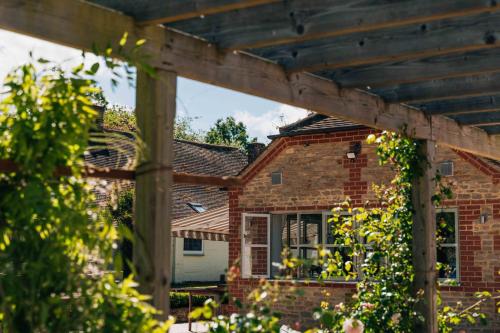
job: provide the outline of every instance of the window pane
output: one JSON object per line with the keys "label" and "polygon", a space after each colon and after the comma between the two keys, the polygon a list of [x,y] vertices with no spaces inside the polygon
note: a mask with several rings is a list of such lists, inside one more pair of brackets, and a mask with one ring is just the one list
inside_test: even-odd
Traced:
{"label": "window pane", "polygon": [[322,239],[322,214],[304,214],[300,216],[301,220],[300,222],[301,230],[301,244],[320,244]]}
{"label": "window pane", "polygon": [[450,247],[439,247],[437,250],[437,261],[444,266],[439,271],[439,278],[444,278],[453,279],[457,278],[457,265],[456,246]]}
{"label": "window pane", "polygon": [[[355,271],[354,262],[354,258],[351,254],[350,256],[351,249],[346,247],[330,247],[328,248],[332,254],[335,259],[336,255],[336,252],[339,252],[340,257],[342,261],[342,269],[344,273],[353,272]],[[348,272],[345,268],[345,264],[348,260],[352,263],[351,268]],[[340,274],[337,275],[340,276]]]}
{"label": "window pane", "polygon": [[268,241],[268,222],[267,217],[255,216],[245,216],[245,243],[249,245],[267,245]]}
{"label": "window pane", "polygon": [[288,244],[288,246],[296,246],[298,241],[298,234],[297,219],[297,215],[295,214],[290,214],[286,216],[287,226],[287,231],[286,229],[287,237],[287,242],[289,243],[285,243],[283,244]]}
{"label": "window pane", "polygon": [[184,238],[184,251],[198,251],[198,252],[202,251],[202,240],[200,239],[198,239]]}
{"label": "window pane", "polygon": [[322,269],[317,263],[318,255],[318,251],[314,248],[301,248],[300,250],[301,258],[304,259],[304,263],[302,267],[302,277],[307,278],[311,278],[320,276]]}
{"label": "window pane", "polygon": [[455,231],[455,212],[440,212],[436,214],[437,229],[437,233],[438,237],[442,239],[441,244],[452,244],[456,243]]}
{"label": "window pane", "polygon": [[[333,216],[327,216],[326,219],[326,244],[336,244],[336,241],[341,239],[341,235],[335,235],[334,231],[335,231],[336,222],[333,221],[329,222],[327,221]],[[341,220],[350,217],[350,216],[345,215],[347,216],[340,216],[339,219]]]}

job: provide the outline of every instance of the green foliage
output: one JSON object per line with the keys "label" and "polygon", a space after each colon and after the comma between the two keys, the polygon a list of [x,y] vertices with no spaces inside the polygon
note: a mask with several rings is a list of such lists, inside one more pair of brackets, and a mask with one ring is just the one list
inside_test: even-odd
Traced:
{"label": "green foliage", "polygon": [[[333,276],[343,275],[348,279],[358,279],[356,295],[349,304],[340,304],[335,308],[326,308],[318,309],[317,318],[327,318],[334,331],[342,328],[347,319],[358,320],[364,324],[364,332],[412,332],[414,323],[419,319],[419,314],[414,311],[414,306],[417,301],[412,292],[412,284],[414,276],[411,249],[413,208],[411,202],[411,186],[413,178],[421,173],[421,161],[425,161],[425,157],[418,154],[418,143],[404,136],[385,132],[377,138],[369,137],[370,142],[375,140],[378,144],[377,151],[381,164],[390,164],[396,175],[390,186],[373,187],[379,201],[367,207],[352,207],[348,200],[333,210],[333,216],[328,223],[334,223],[333,229],[336,242],[343,250],[343,257],[338,250],[332,253],[325,249],[320,263],[323,267],[322,279],[327,279]],[[351,267],[354,260],[362,261],[359,271]]]}
{"label": "green foliage", "polygon": [[105,110],[104,115],[103,123],[105,128],[127,132],[137,132],[137,125],[135,113],[130,109],[126,107],[118,105],[113,105]]}
{"label": "green foliage", "polygon": [[[112,105],[111,107],[107,107],[104,114],[104,128],[127,132],[137,132],[137,123],[136,116],[134,111],[126,107],[118,105]],[[189,117],[177,117],[174,126],[174,138],[177,139],[198,142],[205,142],[205,134],[201,131],[197,131],[193,129],[192,124],[193,118]]]}
{"label": "green foliage", "polygon": [[[334,224],[335,251],[318,247],[318,257],[313,264],[322,267],[320,282],[344,276],[346,280],[356,280],[356,291],[351,300],[345,303],[333,304],[323,300],[313,314],[319,325],[306,332],[395,332],[413,332],[415,323],[424,319],[415,310],[415,305],[421,301],[422,291],[414,295],[412,288],[414,273],[412,261],[412,222],[414,211],[411,200],[413,180],[421,174],[427,158],[419,153],[419,143],[403,135],[385,132],[378,137],[369,135],[367,143],[376,143],[380,164],[390,164],[396,175],[389,186],[374,186],[377,200],[362,207],[353,207],[348,199],[332,211],[333,216],[328,222]],[[249,308],[243,309],[246,315],[233,314],[229,317],[212,317],[214,304],[210,303],[192,313],[195,318],[211,319],[214,323],[210,325],[210,332],[252,332],[256,331],[277,332],[275,324],[279,319],[279,315],[271,311],[275,302],[283,302],[282,295],[294,292],[300,296],[300,291],[293,286],[285,291],[277,282],[261,281],[260,286],[253,291],[248,298]],[[465,321],[472,324],[484,321],[485,317],[478,307],[492,295],[483,292],[476,295],[479,301],[465,309],[460,303],[455,307],[443,306],[438,315],[440,333],[450,333],[453,327]],[[294,279],[307,262],[293,257],[285,248],[280,269],[286,274],[285,279]],[[451,196],[449,189],[438,183],[435,202],[441,202],[443,197]],[[228,281],[234,279],[233,275],[239,275],[238,268],[232,267],[228,275]],[[361,262],[360,268],[356,270],[354,262]]]}
{"label": "green foliage", "polygon": [[177,117],[174,127],[174,138],[177,139],[198,142],[205,142],[205,134],[199,130],[197,131],[193,129],[192,124],[193,118],[188,116],[183,117]]}
{"label": "green foliage", "polygon": [[247,145],[251,142],[255,142],[257,138],[249,139],[246,127],[242,122],[238,122],[232,117],[228,117],[225,119],[218,119],[214,125],[214,126],[210,128],[206,135],[205,141],[208,143],[232,146],[241,148],[242,149],[246,149]]}
{"label": "green foliage", "polygon": [[[93,199],[89,187],[82,177],[83,155],[89,141],[89,131],[95,120],[96,113],[92,108],[91,96],[99,91],[93,78],[99,68],[94,64],[87,69],[82,63],[67,74],[58,66],[43,59],[37,63],[38,71],[33,63],[22,66],[10,73],[5,82],[6,94],[0,104],[0,158],[14,161],[19,167],[18,171],[0,175],[0,327],[8,332],[165,332],[170,324],[158,322],[154,317],[157,312],[146,302],[147,298],[138,293],[131,278],[116,283],[114,273],[106,272],[111,263],[114,244],[118,237],[116,229],[92,204]],[[63,166],[71,168],[72,177],[60,176],[57,171]]]}
{"label": "green foliage", "polygon": [[[186,292],[170,292],[170,304],[171,308],[179,308],[188,307],[189,305],[189,300],[188,293]],[[192,295],[192,306],[195,307],[200,307],[204,305],[206,301],[211,298],[209,296],[197,295]]]}

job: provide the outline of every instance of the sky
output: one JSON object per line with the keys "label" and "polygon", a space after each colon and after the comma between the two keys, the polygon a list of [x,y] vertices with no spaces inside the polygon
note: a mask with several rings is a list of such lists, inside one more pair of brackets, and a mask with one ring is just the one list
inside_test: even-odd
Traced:
{"label": "sky", "polygon": [[[177,115],[191,117],[193,129],[207,131],[218,119],[231,116],[245,124],[251,137],[257,137],[260,142],[268,143],[267,136],[277,132],[277,127],[294,122],[306,116],[308,111],[302,109],[252,96],[179,77],[178,81],[177,96]],[[0,29],[0,77],[1,81],[13,68],[29,61],[29,52],[31,51],[36,59],[40,57],[62,64],[64,68],[70,68],[81,61],[81,51]],[[128,106],[132,109],[135,105],[135,89],[126,82],[121,82],[115,90],[111,86],[111,73],[104,71],[96,77],[110,103]],[[98,60],[94,55],[87,54],[84,61],[90,64]]]}

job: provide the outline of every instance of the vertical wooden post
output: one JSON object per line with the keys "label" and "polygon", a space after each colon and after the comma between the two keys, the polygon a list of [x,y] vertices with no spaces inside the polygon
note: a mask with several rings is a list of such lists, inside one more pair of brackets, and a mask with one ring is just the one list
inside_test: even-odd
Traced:
{"label": "vertical wooden post", "polygon": [[137,278],[142,292],[152,295],[152,303],[157,309],[163,311],[159,318],[164,319],[168,317],[170,308],[169,297],[171,265],[171,240],[172,192],[173,178],[172,174],[173,152],[173,128],[176,106],[176,81],[178,76],[174,73],[158,69],[155,79],[139,70],[137,76],[137,86],[136,107],[138,127],[145,146],[136,174],[136,186],[134,262],[138,274]]}
{"label": "vertical wooden post", "polygon": [[435,169],[434,165],[435,151],[435,142],[427,140],[420,141],[420,148],[422,155],[427,156],[427,161],[422,161],[422,175],[415,180],[413,186],[413,204],[415,211],[413,222],[413,262],[415,270],[414,289],[415,293],[422,291],[424,292],[423,299],[417,306],[416,310],[425,317],[425,323],[418,322],[415,328],[415,332],[438,333],[437,316],[437,297],[436,250],[436,232],[435,209],[432,201],[432,197],[435,192]]}

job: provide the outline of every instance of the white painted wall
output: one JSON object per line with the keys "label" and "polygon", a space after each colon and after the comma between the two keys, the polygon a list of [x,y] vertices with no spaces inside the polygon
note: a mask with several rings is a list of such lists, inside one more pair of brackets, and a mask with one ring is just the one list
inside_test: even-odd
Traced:
{"label": "white painted wall", "polygon": [[173,269],[175,269],[173,278],[175,283],[178,283],[192,281],[219,281],[221,274],[225,274],[228,264],[228,250],[229,242],[203,240],[203,255],[185,255],[183,249],[184,239],[175,237],[173,243],[175,257],[173,261]]}

